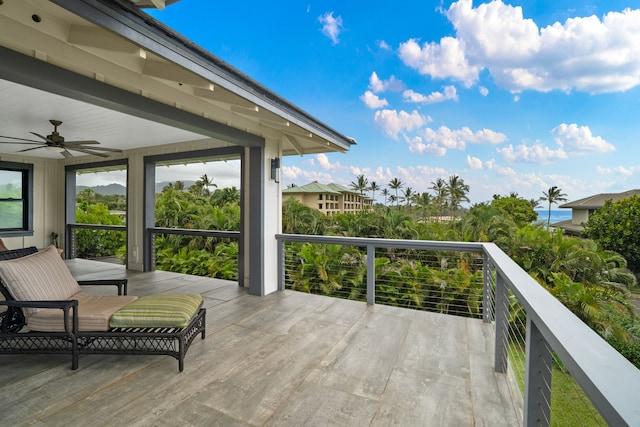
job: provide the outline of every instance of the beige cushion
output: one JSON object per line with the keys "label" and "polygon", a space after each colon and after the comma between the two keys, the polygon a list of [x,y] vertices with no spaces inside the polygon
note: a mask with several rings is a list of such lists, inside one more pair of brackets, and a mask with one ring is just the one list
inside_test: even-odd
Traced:
{"label": "beige cushion", "polygon": [[[78,300],[78,317],[79,331],[109,331],[109,322],[112,315],[121,308],[135,301],[139,297],[133,296],[111,296],[93,295],[80,292],[68,298]],[[59,309],[42,309],[36,313],[29,316],[27,320],[27,326],[31,331],[56,332],[64,331],[63,311]]]}
{"label": "beige cushion", "polygon": [[[59,255],[57,250],[53,245],[37,253],[13,260],[0,261],[0,278],[13,296],[17,301],[42,300],[66,300],[80,291],[80,287]],[[42,309],[24,309],[27,318]]]}

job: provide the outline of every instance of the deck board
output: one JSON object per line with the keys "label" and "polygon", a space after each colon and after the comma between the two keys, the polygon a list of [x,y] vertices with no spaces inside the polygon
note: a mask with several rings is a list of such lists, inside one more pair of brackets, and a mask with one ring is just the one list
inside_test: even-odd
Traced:
{"label": "deck board", "polygon": [[476,320],[323,297],[287,291],[261,297],[251,296],[235,283],[159,271],[148,273],[126,272],[120,267],[74,259],[68,265],[79,279],[129,276],[129,294],[141,295],[174,292],[203,294],[207,313],[207,339],[196,338],[186,357],[184,372],[178,373],[176,359],[160,356],[82,355],[78,371],[71,371],[69,356],[24,356],[0,355],[0,424],[61,426],[78,425],[107,426],[114,425],[153,426],[193,425],[198,426],[434,426],[519,425],[518,412],[512,400],[507,375],[493,372],[491,326]]}

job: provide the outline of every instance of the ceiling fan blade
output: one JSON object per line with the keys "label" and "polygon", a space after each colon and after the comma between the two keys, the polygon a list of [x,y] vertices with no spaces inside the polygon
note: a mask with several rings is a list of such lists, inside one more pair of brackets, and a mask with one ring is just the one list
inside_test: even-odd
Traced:
{"label": "ceiling fan blade", "polygon": [[65,141],[64,144],[67,145],[89,144],[100,144],[100,142],[93,140],[80,140],[76,141]]}
{"label": "ceiling fan blade", "polygon": [[34,132],[29,132],[32,134],[37,136],[41,138],[45,141],[48,142],[55,143],[55,141],[52,141],[46,137]]}
{"label": "ceiling fan blade", "polygon": [[70,153],[70,152],[65,149],[65,150],[61,152],[62,156],[66,158],[70,158],[74,156]]}
{"label": "ceiling fan blade", "polygon": [[82,152],[88,154],[97,156],[102,157],[109,157],[106,154],[92,151],[79,147],[68,147],[67,150],[72,150]]}
{"label": "ceiling fan blade", "polygon": [[43,148],[47,147],[45,146],[47,145],[42,145],[38,147],[27,148],[27,149],[20,150],[17,152],[24,152],[33,150]]}
{"label": "ceiling fan blade", "polygon": [[122,152],[122,150],[118,149],[109,148],[105,147],[95,147],[91,146],[93,147],[67,147],[70,149],[84,148],[92,150],[100,151],[117,152]]}
{"label": "ceiling fan blade", "polygon": [[[20,141],[26,141],[29,143],[40,143],[38,144],[42,143],[39,141],[28,139],[14,137],[8,136],[0,136],[0,138],[5,138],[12,139]],[[1,142],[14,143],[18,143],[20,142],[4,141],[0,141]]]}

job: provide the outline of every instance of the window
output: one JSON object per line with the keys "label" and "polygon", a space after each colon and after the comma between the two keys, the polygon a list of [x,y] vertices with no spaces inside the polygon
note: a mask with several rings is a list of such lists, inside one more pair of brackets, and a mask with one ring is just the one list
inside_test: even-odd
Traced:
{"label": "window", "polygon": [[322,200],[323,199],[323,195],[321,194],[318,195],[318,200]]}
{"label": "window", "polygon": [[22,236],[33,235],[33,165],[29,164],[0,161],[0,235],[5,236]]}
{"label": "window", "polygon": [[318,204],[318,209],[321,210],[323,209],[323,204]]}

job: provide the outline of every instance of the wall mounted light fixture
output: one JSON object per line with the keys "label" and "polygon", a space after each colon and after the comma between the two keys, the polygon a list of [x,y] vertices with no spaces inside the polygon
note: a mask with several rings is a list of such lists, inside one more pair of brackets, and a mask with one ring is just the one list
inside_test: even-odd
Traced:
{"label": "wall mounted light fixture", "polygon": [[280,158],[276,157],[276,158],[271,159],[271,179],[278,183],[280,182],[280,169],[281,165],[280,162]]}

